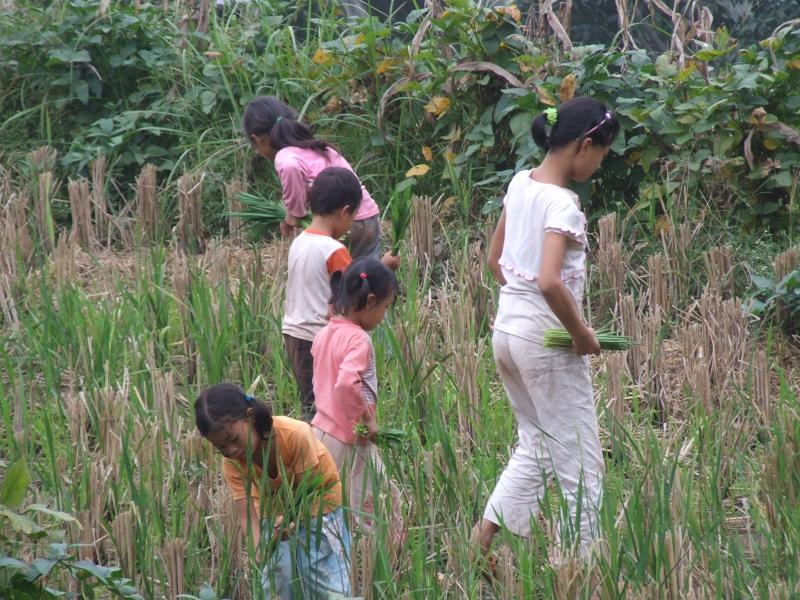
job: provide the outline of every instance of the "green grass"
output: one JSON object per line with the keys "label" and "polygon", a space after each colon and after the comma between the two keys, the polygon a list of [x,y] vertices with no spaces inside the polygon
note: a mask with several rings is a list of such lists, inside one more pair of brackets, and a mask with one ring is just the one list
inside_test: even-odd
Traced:
{"label": "green grass", "polygon": [[[625,407],[622,422],[601,416],[602,436],[616,448],[608,462],[601,513],[605,544],[595,563],[554,569],[549,563],[552,548],[549,535],[567,506],[557,487],[550,488],[530,541],[501,533],[497,545],[502,577],[491,586],[482,579],[480,565],[469,558],[469,533],[509,455],[516,429],[489,352],[479,352],[474,378],[480,394],[471,406],[464,372],[457,371],[456,352],[446,341],[466,332],[469,353],[488,343],[488,331],[480,327],[462,328],[460,301],[442,303],[442,296],[467,287],[468,270],[460,236],[450,232],[450,259],[434,277],[423,280],[415,268],[401,270],[404,294],[374,336],[380,377],[379,423],[406,431],[403,450],[385,449],[388,473],[403,489],[409,537],[394,565],[381,542],[371,552],[369,576],[373,598],[592,597],[590,581],[595,581],[601,598],[682,597],[692,588],[703,597],[761,597],[789,589],[800,573],[794,560],[800,539],[796,498],[800,490],[798,465],[789,449],[798,445],[797,378],[773,357],[774,373],[784,382],[775,398],[772,422],[762,425],[748,403],[749,389],[740,390],[744,405],[729,395],[712,414],[692,409],[696,402],[681,389],[672,389],[671,401],[689,407],[665,428],[652,428],[653,406],[645,395],[637,412]],[[191,405],[198,388],[221,379],[240,382],[271,403],[276,414],[299,415],[294,383],[284,359],[280,329],[281,265],[263,261],[258,251],[225,247],[214,251],[215,259],[237,267],[218,271],[189,264],[185,284],[174,285],[182,270],[174,255],[159,247],[142,252],[131,275],[104,278],[90,277],[57,286],[46,270],[19,285],[20,324],[4,326],[0,378],[3,457],[28,457],[38,500],[95,524],[94,536],[103,538],[119,514],[132,510],[137,588],[147,598],[166,594],[166,570],[158,552],[176,540],[185,541],[185,592],[196,593],[207,583],[223,598],[257,591],[257,568],[242,551],[219,472],[219,460],[194,434]],[[106,537],[94,558],[114,564],[121,541]],[[378,513],[377,536],[386,536],[387,520]],[[366,558],[362,539],[353,541],[359,562]],[[574,589],[568,588],[568,568],[575,569]],[[602,401],[606,380],[595,380]]]}

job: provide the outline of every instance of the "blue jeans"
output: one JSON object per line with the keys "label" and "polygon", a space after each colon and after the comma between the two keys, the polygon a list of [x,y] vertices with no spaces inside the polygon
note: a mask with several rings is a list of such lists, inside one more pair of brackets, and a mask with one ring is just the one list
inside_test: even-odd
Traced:
{"label": "blue jeans", "polygon": [[[317,519],[307,526],[299,526],[288,540],[281,540],[262,571],[263,599],[269,600],[276,596],[283,600],[298,600],[302,599],[327,600],[332,593],[347,597],[352,595],[349,569],[350,535],[341,508],[322,516],[322,526],[317,528]],[[272,535],[272,524],[265,521],[264,535]]]}

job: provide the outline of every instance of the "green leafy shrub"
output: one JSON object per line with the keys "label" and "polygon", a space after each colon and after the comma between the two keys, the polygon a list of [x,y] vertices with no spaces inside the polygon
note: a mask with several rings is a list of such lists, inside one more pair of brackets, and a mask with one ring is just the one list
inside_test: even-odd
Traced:
{"label": "green leafy shrub", "polygon": [[[75,555],[76,547],[64,541],[63,531],[57,529],[68,523],[77,523],[74,517],[67,513],[51,509],[41,504],[33,504],[23,507],[30,479],[25,460],[19,460],[6,470],[0,495],[0,541],[2,545],[0,552],[0,597],[16,600],[37,600],[75,596],[57,588],[71,579],[77,587],[81,598],[94,598],[98,594],[110,594],[114,597],[142,600],[135,588],[123,577],[121,569],[115,566],[109,567],[98,565],[88,560],[78,560]],[[35,558],[22,560],[22,556],[29,557],[32,553]],[[42,556],[42,546],[47,548]]]}
{"label": "green leafy shrub", "polygon": [[764,319],[772,320],[788,333],[793,335],[800,334],[800,267],[788,274],[778,281],[764,276],[750,275],[754,289],[749,306],[751,314]]}

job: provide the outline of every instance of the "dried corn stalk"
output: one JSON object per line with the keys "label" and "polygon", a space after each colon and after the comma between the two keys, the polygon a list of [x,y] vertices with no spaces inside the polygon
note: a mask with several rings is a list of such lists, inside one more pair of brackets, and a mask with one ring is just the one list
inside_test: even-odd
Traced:
{"label": "dried corn stalk", "polygon": [[772,405],[770,389],[770,380],[769,363],[767,353],[765,349],[762,348],[756,351],[753,362],[753,388],[751,397],[754,405],[760,416],[763,427],[769,427],[772,421]]}
{"label": "dried corn stalk", "polygon": [[670,296],[671,283],[670,281],[667,262],[663,254],[657,253],[648,257],[649,293],[649,303],[651,315],[661,310],[665,313],[669,313],[672,306]]}
{"label": "dried corn stalk", "polygon": [[51,208],[51,199],[55,193],[56,187],[52,172],[49,171],[39,174],[38,183],[38,190],[35,207],[36,227],[40,243],[43,249],[47,252],[53,251],[55,244],[55,232]]}
{"label": "dried corn stalk", "polygon": [[228,202],[229,222],[229,237],[235,244],[241,244],[243,240],[243,221],[241,217],[234,215],[242,211],[242,205],[238,198],[238,194],[243,191],[244,187],[241,179],[235,179],[226,185],[226,194]]}
{"label": "dried corn stalk", "polygon": [[144,239],[151,241],[155,238],[158,221],[158,214],[156,180],[156,169],[154,165],[148,163],[142,170],[140,174],[136,179],[136,194],[137,214],[140,228]]}
{"label": "dried corn stalk", "polygon": [[76,247],[66,232],[62,232],[59,237],[58,242],[54,251],[52,261],[54,278],[57,285],[62,286],[66,284],[75,282],[77,275],[77,270]]}
{"label": "dried corn stalk", "polygon": [[800,266],[800,248],[795,247],[789,249],[775,257],[773,263],[772,262],[776,280],[780,281],[793,271]]}
{"label": "dried corn stalk", "polygon": [[719,246],[704,253],[703,257],[707,278],[707,289],[713,293],[717,293],[722,297],[729,297],[733,292],[733,265],[732,252],[730,246]]}
{"label": "dried corn stalk", "polygon": [[205,172],[198,177],[193,174],[186,174],[179,178],[177,183],[179,215],[178,223],[176,227],[178,238],[178,249],[185,253],[199,253],[202,249],[203,226],[202,221],[202,186],[205,176]]}
{"label": "dried corn stalk", "polygon": [[69,197],[72,221],[71,240],[87,248],[91,246],[94,240],[92,225],[92,220],[91,199],[89,191],[89,185],[87,179],[81,179],[77,181],[70,181],[68,185],[68,193]]}
{"label": "dried corn stalk", "polygon": [[29,200],[24,192],[8,192],[2,193],[5,199],[0,216],[0,273],[6,273],[12,275],[17,275],[25,270],[25,266],[31,258],[33,251],[33,241],[31,237],[26,210]]}
{"label": "dried corn stalk", "polygon": [[113,219],[108,210],[108,205],[105,193],[105,188],[107,173],[107,163],[105,155],[101,155],[91,164],[92,176],[92,185],[91,198],[94,210],[94,236],[96,241],[100,243],[110,244]]}
{"label": "dried corn stalk", "polygon": [[185,593],[184,582],[184,569],[187,543],[182,539],[178,538],[171,538],[166,541],[159,553],[164,563],[168,586],[168,593],[164,595],[171,600],[177,600],[181,595]]}
{"label": "dried corn stalk", "polygon": [[432,262],[434,258],[433,217],[432,204],[431,198],[427,196],[414,196],[412,200],[412,214],[410,228],[411,245],[418,263],[422,264]]}
{"label": "dried corn stalk", "polygon": [[603,217],[599,221],[599,241],[597,262],[600,275],[600,307],[601,313],[613,313],[624,285],[626,265],[623,256],[622,244],[618,241],[617,234],[618,217],[616,213],[612,213]]}
{"label": "dried corn stalk", "polygon": [[122,570],[125,577],[134,582],[136,577],[135,526],[135,519],[132,511],[123,511],[116,516],[111,525],[111,534],[116,550],[117,561]]}

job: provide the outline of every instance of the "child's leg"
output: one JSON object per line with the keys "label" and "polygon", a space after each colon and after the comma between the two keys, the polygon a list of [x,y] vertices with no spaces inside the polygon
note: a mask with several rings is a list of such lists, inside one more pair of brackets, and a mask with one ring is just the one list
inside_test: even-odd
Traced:
{"label": "child's leg", "polygon": [[[322,527],[320,531],[307,532],[301,529],[299,533],[298,560],[298,567],[303,583],[304,597],[327,600],[330,594],[337,594],[350,597],[352,593],[350,577],[350,534],[345,522],[343,510],[339,508],[322,518]],[[310,525],[316,528],[316,521]]]}
{"label": "child's leg", "polygon": [[[262,571],[261,580],[263,595],[263,600],[270,600],[274,597],[283,600],[294,600],[294,589],[297,584],[292,573],[292,558],[293,550],[291,541],[280,541],[275,550],[268,558]],[[271,533],[273,527],[269,526],[266,531]]]}
{"label": "child's leg", "polygon": [[[496,331],[492,337],[496,363],[513,411],[518,423],[518,444],[497,483],[484,511],[484,519],[496,526],[503,525],[516,535],[529,537],[531,517],[539,512],[539,500],[543,493],[551,467],[546,445],[542,443],[544,429],[537,413],[532,387],[548,368],[539,358],[537,345],[520,338]],[[486,541],[491,539],[492,528],[488,524],[478,527],[482,545],[488,547]]]}
{"label": "child's leg", "polygon": [[315,413],[315,403],[313,387],[313,358],[311,352],[312,342],[283,334],[285,346],[299,390],[303,420],[310,421]]}
{"label": "child's leg", "polygon": [[[581,542],[580,553],[586,557],[593,541],[600,533],[598,512],[601,500],[602,482],[604,467],[588,361],[585,357],[579,357],[569,352],[556,352],[549,377],[539,383],[538,388],[542,402],[539,411],[543,421],[548,424],[554,438],[547,441],[557,479],[570,509],[571,520],[561,525],[565,537],[573,537],[579,533]],[[572,531],[577,513],[581,516],[579,531]]]}
{"label": "child's leg", "polygon": [[348,249],[353,259],[361,257],[370,257],[380,260],[381,256],[381,240],[380,217],[377,215],[367,219],[358,221],[353,221],[348,238]]}

